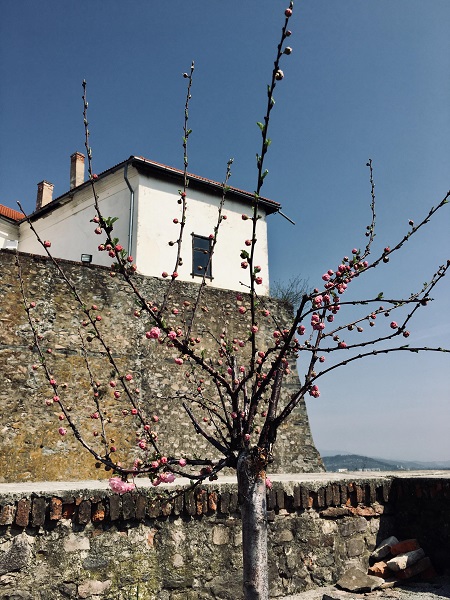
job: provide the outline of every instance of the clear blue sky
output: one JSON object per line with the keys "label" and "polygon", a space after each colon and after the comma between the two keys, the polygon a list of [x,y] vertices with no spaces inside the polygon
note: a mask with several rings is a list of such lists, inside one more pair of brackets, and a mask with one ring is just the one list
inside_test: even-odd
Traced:
{"label": "clear blue sky", "polygon": [[[176,167],[182,166],[181,131],[185,84],[181,76],[194,58],[196,67],[191,110],[190,167],[194,173],[222,181],[228,157],[235,157],[232,184],[250,190],[255,189],[255,155],[260,141],[256,122],[263,117],[265,94],[286,3],[275,0],[208,2],[204,0],[76,2],[18,0],[2,3],[0,10],[0,203],[14,207],[18,198],[30,210],[34,208],[36,185],[42,178],[55,183],[55,197],[69,189],[69,154],[83,149],[81,81],[87,78],[95,171],[99,172],[135,153]],[[283,63],[285,78],[277,88],[265,195],[280,202],[296,227],[276,215],[270,221],[270,264],[272,280],[285,280],[298,273],[316,286],[326,268],[334,268],[353,246],[363,246],[370,197],[366,161],[371,156],[375,165],[378,227],[377,248],[393,244],[407,228],[408,219],[418,220],[450,188],[450,0],[296,0],[291,24],[293,53]],[[402,353],[357,363],[320,383],[321,398],[308,402],[313,434],[319,447],[404,459],[450,459],[450,355],[411,355]],[[386,297],[414,291],[450,254],[450,206],[442,214],[370,283],[358,279],[358,291],[362,296],[383,290]],[[450,281],[446,281],[411,330],[411,343],[450,346]]]}

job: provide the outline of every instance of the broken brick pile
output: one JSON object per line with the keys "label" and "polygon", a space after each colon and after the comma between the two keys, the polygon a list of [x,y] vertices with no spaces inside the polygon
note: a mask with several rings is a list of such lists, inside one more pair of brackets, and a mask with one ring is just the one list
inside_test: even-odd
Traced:
{"label": "broken brick pile", "polygon": [[407,539],[400,542],[396,537],[392,536],[381,542],[371,555],[371,563],[374,563],[369,568],[368,574],[383,578],[388,581],[402,581],[417,576],[424,580],[432,579],[437,575],[429,557],[426,556],[417,539]]}

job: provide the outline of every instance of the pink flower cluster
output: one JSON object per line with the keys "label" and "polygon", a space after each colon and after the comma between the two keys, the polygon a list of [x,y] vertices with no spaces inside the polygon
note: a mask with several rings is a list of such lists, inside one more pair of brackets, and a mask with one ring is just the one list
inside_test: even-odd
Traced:
{"label": "pink flower cluster", "polygon": [[135,488],[135,484],[130,482],[125,481],[119,477],[114,477],[109,479],[109,485],[113,492],[120,494],[124,494],[131,491]]}

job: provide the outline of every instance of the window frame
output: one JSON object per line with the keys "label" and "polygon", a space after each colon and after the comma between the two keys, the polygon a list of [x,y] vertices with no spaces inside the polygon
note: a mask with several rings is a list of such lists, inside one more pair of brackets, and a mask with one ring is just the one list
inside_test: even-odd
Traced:
{"label": "window frame", "polygon": [[[206,276],[207,279],[213,280],[212,271],[212,241],[209,237],[200,235],[193,232],[191,233],[192,239],[192,268],[191,277],[202,277]],[[204,265],[200,264],[200,261],[196,261],[196,257],[201,253],[209,257],[209,263],[207,271],[205,276]],[[202,240],[208,242],[208,249],[207,251],[203,248],[196,245],[196,240]],[[198,266],[202,266],[202,270],[198,270]]]}

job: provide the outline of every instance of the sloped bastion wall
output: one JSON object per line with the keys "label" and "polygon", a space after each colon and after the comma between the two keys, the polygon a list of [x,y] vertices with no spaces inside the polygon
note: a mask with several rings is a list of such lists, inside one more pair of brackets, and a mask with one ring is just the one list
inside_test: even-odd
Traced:
{"label": "sloped bastion wall", "polygon": [[[81,446],[70,431],[63,439],[58,433],[58,405],[44,403],[53,395],[39,362],[23,306],[14,252],[2,250],[0,254],[0,430],[0,482],[90,479],[110,475],[102,470],[95,471],[93,458]],[[174,364],[174,350],[144,337],[149,325],[148,319],[133,317],[136,306],[129,287],[117,278],[110,278],[108,269],[60,260],[68,279],[73,281],[87,306],[96,305],[102,320],[100,325],[119,365],[133,376],[133,387],[139,388],[141,401],[150,414],[157,414],[160,420],[155,428],[159,436],[158,442],[164,454],[188,455],[213,456],[203,436],[194,436],[193,426],[181,405],[182,395],[187,391],[184,369]],[[94,432],[100,425],[89,417],[94,412],[89,379],[80,347],[79,328],[85,317],[55,267],[47,257],[19,254],[27,300],[37,303],[32,315],[38,318],[43,348],[49,351],[46,360],[59,385],[58,392],[65,403],[77,416],[79,425],[90,444],[95,445]],[[317,472],[325,469],[311,436],[305,404],[301,403],[288,422],[279,429],[275,460],[271,472]],[[136,455],[135,422],[131,415],[122,416],[122,403],[115,399],[109,384],[111,368],[95,339],[88,348],[92,369],[101,384],[99,389],[108,410],[107,440],[117,448],[117,457],[123,464]],[[236,293],[207,287],[202,297],[200,314],[192,335],[202,338],[198,348],[211,344],[207,331],[219,337],[224,323],[233,336],[244,340],[248,337],[249,319],[238,312],[239,306],[249,302],[245,299],[237,302]],[[269,343],[273,343],[274,316],[280,328],[292,318],[289,308],[277,301],[263,297],[264,306],[271,311],[269,319],[259,314],[258,326]],[[185,301],[194,303],[199,285],[176,281],[170,299],[170,307],[183,313]],[[136,280],[144,290],[145,297],[154,301],[161,297],[168,281],[137,276]],[[285,378],[282,394],[282,403],[298,388],[298,375],[293,361],[290,375]],[[178,324],[181,316],[169,314],[169,323]],[[206,394],[213,393],[211,382],[205,379]]]}
{"label": "sloped bastion wall", "polygon": [[[0,597],[4,600],[63,600],[67,599],[120,600],[235,600],[241,599],[241,527],[236,484],[214,482],[192,490],[185,486],[176,498],[167,499],[166,490],[144,487],[122,496],[111,494],[100,481],[82,489],[74,483],[0,485]],[[438,571],[448,570],[450,562],[450,472],[420,475],[411,472],[403,475],[327,474],[292,476],[292,480],[275,481],[267,496],[270,533],[269,546],[270,593],[272,598],[335,582],[351,565],[367,570],[369,554],[380,541],[393,534],[400,539],[417,538]]]}

